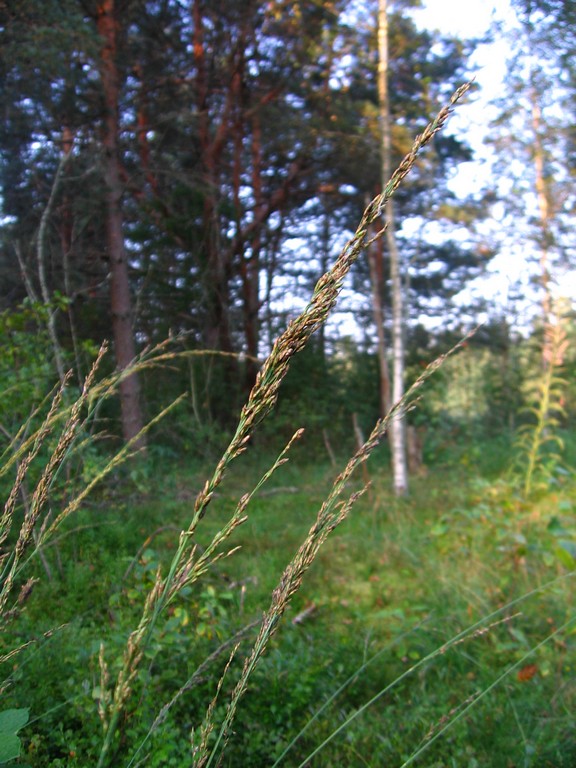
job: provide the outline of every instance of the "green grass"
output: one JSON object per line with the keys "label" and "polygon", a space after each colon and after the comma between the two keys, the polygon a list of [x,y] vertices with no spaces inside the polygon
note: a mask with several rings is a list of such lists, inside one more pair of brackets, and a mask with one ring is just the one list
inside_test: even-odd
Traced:
{"label": "green grass", "polygon": [[[400,766],[453,718],[457,721],[422,754],[416,764],[427,766],[573,766],[576,744],[573,734],[575,642],[574,623],[529,655],[531,650],[573,617],[573,581],[567,577],[576,496],[568,483],[527,504],[514,497],[511,489],[492,480],[481,482],[465,459],[415,480],[409,500],[395,500],[390,494],[388,472],[380,456],[367,465],[372,487],[314,562],[260,665],[240,706],[224,765],[269,766],[338,688],[377,653],[379,658],[356,676],[309,727],[280,764],[295,767],[371,699],[415,665],[416,669],[348,724],[309,764],[316,766]],[[56,579],[39,583],[19,621],[3,635],[5,648],[66,622],[66,626],[4,668],[13,684],[4,695],[4,706],[30,706],[31,722],[21,733],[29,766],[83,766],[95,763],[103,731],[97,713],[100,678],[98,655],[102,641],[113,679],[128,634],[137,619],[158,564],[168,564],[178,541],[174,528],[184,527],[204,472],[165,471],[144,495],[129,484],[80,514],[58,545],[62,569],[58,572],[55,546],[47,551]],[[284,568],[308,530],[334,473],[328,465],[294,461],[283,467],[249,508],[249,520],[234,532],[229,546],[241,548],[184,592],[157,627],[136,683],[137,711],[124,727],[117,765],[127,765],[162,704],[172,697],[201,662],[234,632],[261,614]],[[205,673],[201,684],[180,698],[141,754],[145,765],[182,765],[189,750],[189,730],[201,721],[227,657],[224,653]],[[248,455],[222,487],[198,534],[200,546],[217,530],[244,491],[263,472],[259,456]],[[463,630],[497,611],[485,633],[466,639],[440,655],[436,651]],[[239,676],[244,643],[225,683],[224,694]],[[519,665],[483,698],[481,694],[513,664]],[[507,609],[508,604],[535,590],[534,595]],[[457,716],[476,698],[480,700],[461,717]]]}
{"label": "green grass", "polygon": [[[366,247],[370,229],[426,144],[440,129],[469,84],[459,89],[418,138],[381,193],[366,208],[357,229],[327,273],[318,282],[308,305],[277,339],[240,414],[238,427],[215,467],[174,467],[174,458],[155,441],[145,462],[128,461],[129,444],[110,460],[96,450],[91,437],[100,402],[115,392],[119,376],[94,381],[102,350],[82,394],[69,406],[66,386],[42,406],[12,440],[0,474],[16,473],[1,523],[3,704],[26,711],[4,713],[0,753],[14,755],[20,736],[26,748],[21,762],[30,766],[197,766],[407,766],[416,761],[429,766],[537,766],[570,764],[574,755],[574,617],[571,598],[576,561],[573,479],[556,457],[538,451],[538,483],[520,493],[518,479],[501,475],[510,455],[510,435],[488,440],[485,423],[431,429],[426,443],[429,472],[414,480],[410,499],[392,498],[385,446],[376,450],[394,413],[410,406],[419,387],[443,361],[438,357],[374,430],[339,475],[324,462],[320,440],[302,444],[300,432],[280,454],[270,447],[294,421],[290,408],[253,443],[253,431],[274,408],[292,359],[325,321],[351,267]],[[134,362],[139,371],[176,360],[169,339]],[[151,430],[184,399],[180,398],[146,427]],[[87,505],[86,495],[98,480],[100,494]],[[80,462],[68,461],[77,448]]]}

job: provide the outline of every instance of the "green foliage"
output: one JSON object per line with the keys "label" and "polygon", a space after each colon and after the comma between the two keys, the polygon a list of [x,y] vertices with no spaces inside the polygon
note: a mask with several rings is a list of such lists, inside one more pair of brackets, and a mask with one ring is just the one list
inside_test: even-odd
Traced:
{"label": "green foliage", "polygon": [[473,493],[467,505],[457,507],[444,514],[431,529],[431,534],[446,542],[476,522],[478,527],[477,538],[488,548],[491,542],[494,551],[492,558],[493,563],[505,569],[512,565],[517,568],[535,570],[543,566],[553,569],[560,564],[569,570],[573,569],[572,553],[574,549],[573,541],[576,531],[572,515],[573,507],[572,492],[570,488],[562,495],[548,491],[536,507],[532,505],[507,478],[496,479],[474,478],[471,486]]}
{"label": "green foliage", "polygon": [[0,313],[0,391],[2,398],[2,410],[3,442],[7,435],[14,436],[32,413],[33,409],[42,402],[56,381],[52,350],[47,329],[47,321],[51,308],[44,305],[26,301],[17,308]]}
{"label": "green foliage", "polygon": [[[576,692],[570,687],[543,721],[542,709],[569,673],[575,653],[566,582],[557,579],[550,588],[540,586],[574,567],[576,532],[573,525],[574,493],[569,483],[542,499],[523,499],[509,484],[475,480],[483,455],[495,455],[491,443],[481,441],[468,456],[428,454],[431,475],[416,483],[415,498],[395,503],[386,495],[386,472],[377,459],[368,465],[373,487],[338,541],[328,542],[301,593],[292,599],[292,617],[304,616],[275,637],[254,673],[243,706],[239,707],[223,764],[233,766],[238,756],[252,766],[267,765],[280,756],[294,735],[311,723],[285,760],[286,765],[301,765],[320,744],[322,765],[360,765],[367,755],[382,764],[403,764],[425,747],[429,765],[498,763],[500,753],[532,761],[574,745],[561,736]],[[57,591],[49,584],[39,585],[3,639],[5,651],[50,630],[53,615],[71,620],[68,628],[26,650],[5,674],[13,687],[5,693],[6,706],[33,705],[33,732],[24,734],[27,755],[34,768],[93,765],[100,751],[102,729],[113,701],[114,679],[121,672],[126,638],[140,618],[141,605],[157,590],[158,574],[169,571],[174,554],[174,535],[188,524],[189,506],[201,484],[200,477],[173,474],[173,453],[159,450],[126,474],[124,487],[113,484],[63,532],[58,548]],[[231,648],[224,644],[260,611],[261,602],[274,587],[286,561],[308,529],[310,516],[330,490],[323,470],[300,455],[302,463],[280,468],[285,474],[252,507],[251,521],[231,532],[230,549],[240,544],[248,559],[215,560],[201,582],[185,584],[155,621],[129,684],[136,704],[110,741],[109,760],[175,766],[189,750],[189,731],[201,721]],[[270,478],[270,470],[259,467],[260,452],[252,452],[230,490],[215,494],[215,516],[196,538],[193,564],[202,563],[251,478]],[[333,362],[335,374],[325,402],[351,399],[361,416],[370,417],[370,360],[352,351]],[[223,690],[235,692],[244,675],[240,659],[232,662]],[[384,661],[367,674],[366,659],[385,649]],[[361,487],[347,474],[341,481],[354,499]],[[227,721],[227,707],[220,705],[210,712],[216,723]],[[320,375],[312,384],[306,406],[312,410]],[[85,479],[102,474],[96,456]],[[499,723],[512,717],[518,725],[510,734]],[[513,600],[522,601],[523,619],[514,618]],[[215,730],[207,735],[207,749],[217,747]],[[435,463],[449,456],[453,462],[441,472]],[[159,707],[171,703],[160,725]],[[460,640],[460,630],[479,625]],[[243,645],[237,655],[250,658]]]}
{"label": "green foliage", "polygon": [[29,718],[29,709],[8,709],[0,712],[0,763],[4,763],[20,757],[21,741],[17,734],[27,723]]}
{"label": "green foliage", "polygon": [[529,422],[519,427],[516,443],[516,456],[512,471],[520,478],[524,496],[528,498],[534,490],[545,488],[556,479],[561,469],[561,454],[564,444],[558,432],[566,413],[564,405],[567,382],[560,374],[568,345],[566,331],[561,318],[557,318],[556,322],[546,325],[543,346],[543,371],[527,384],[527,396],[528,404],[522,411],[532,418]]}
{"label": "green foliage", "polygon": [[314,342],[296,358],[280,392],[277,410],[263,427],[261,440],[266,448],[273,446],[280,448],[301,425],[306,429],[302,449],[309,451],[311,455],[326,455],[327,444],[336,455],[344,457],[354,449],[353,418],[355,413],[363,430],[367,432],[378,417],[378,384],[377,361],[374,355],[359,351],[351,339],[341,339],[335,354],[328,356]]}
{"label": "green foliage", "polygon": [[[439,428],[441,434],[450,428],[464,435],[470,444],[475,438],[482,439],[503,434],[503,427],[513,429],[522,379],[524,344],[521,338],[513,335],[505,320],[495,320],[485,326],[478,328],[466,342],[459,355],[448,359],[423,393],[420,406],[414,416],[414,421]],[[412,330],[408,349],[407,370],[409,379],[415,378],[426,364],[465,335],[464,330],[432,333],[420,326]]]}
{"label": "green foliage", "polygon": [[[523,613],[438,655],[437,650],[466,627],[568,571],[555,549],[575,540],[573,488],[535,502],[521,500],[505,483],[479,482],[476,473],[457,464],[442,471],[431,465],[429,478],[415,480],[413,497],[398,504],[389,498],[384,468],[373,467],[373,489],[311,572],[288,617],[292,619],[313,603],[316,608],[299,623],[289,624],[276,636],[254,677],[238,716],[225,765],[268,766],[348,678],[352,678],[279,764],[295,768],[336,729],[416,663],[421,666],[352,720],[315,758],[319,765],[402,764],[430,732],[434,734],[503,671],[520,662],[499,687],[428,748],[422,759],[428,765],[477,763],[506,768],[508,760],[535,766],[556,752],[571,755],[570,714],[576,701],[571,670],[576,662],[575,634],[567,630],[522,663],[523,656],[571,616],[570,579],[559,580],[493,619]],[[23,735],[28,762],[35,768],[55,766],[78,768],[94,763],[102,732],[97,710],[102,682],[98,659],[101,641],[110,660],[117,659],[158,566],[170,561],[173,532],[162,527],[183,522],[188,515],[188,490],[199,487],[203,471],[174,473],[167,464],[157,464],[158,481],[144,498],[130,498],[130,485],[81,514],[76,532],[60,543],[67,573],[54,585],[38,585],[19,624],[22,637],[49,628],[53,615],[72,620],[70,626],[22,656],[11,673],[15,685],[4,694],[5,706],[31,705],[34,722]],[[248,528],[236,534],[245,556],[220,562],[204,582],[192,588],[158,626],[135,687],[139,704],[126,729],[115,761],[127,766],[161,707],[219,644],[260,612],[261,601],[273,588],[284,561],[308,525],[310,513],[326,488],[330,468],[305,462],[287,465],[276,482],[279,492],[259,500]],[[189,734],[211,696],[226,658],[225,653],[171,710],[166,721],[151,735],[137,759],[154,766],[181,764],[189,753]],[[259,477],[258,456],[250,455],[242,473],[223,488],[213,525],[215,529],[248,477]],[[229,688],[237,681],[243,663],[240,657],[231,667]],[[531,680],[518,679],[520,669],[529,676],[531,663],[538,668]],[[364,662],[382,650],[376,662],[363,670]],[[148,546],[140,547],[153,531],[159,531]],[[285,486],[298,485],[299,493],[281,490]]]}
{"label": "green foliage", "polygon": [[[366,754],[383,764],[401,764],[424,747],[430,764],[478,762],[498,765],[499,753],[532,760],[550,754],[568,720],[555,708],[543,722],[542,707],[568,673],[574,657],[573,636],[562,628],[569,603],[562,581],[542,598],[522,596],[574,565],[576,549],[571,488],[566,484],[563,497],[546,497],[542,510],[517,494],[509,484],[474,480],[479,461],[457,462],[440,474],[429,456],[432,476],[417,483],[415,499],[401,503],[387,499],[384,468],[370,463],[374,488],[339,541],[328,545],[302,594],[293,601],[293,617],[313,605],[310,615],[278,636],[252,677],[251,689],[237,715],[226,764],[233,766],[238,755],[252,766],[268,765],[308,723],[312,723],[284,763],[298,766],[325,740],[319,758],[323,765],[359,764]],[[26,735],[26,751],[34,768],[93,764],[100,748],[102,715],[109,706],[126,636],[139,617],[139,608],[172,558],[170,525],[187,520],[189,492],[179,501],[179,488],[200,487],[200,480],[170,474],[171,455],[159,452],[130,479],[119,498],[112,485],[92,514],[84,513],[60,545],[59,558],[66,564],[56,592],[48,585],[37,588],[21,618],[21,637],[48,630],[47,616],[71,617],[71,628],[26,654],[10,674],[14,685],[4,699],[16,707],[34,702],[34,732]],[[205,702],[215,691],[196,682],[174,702],[161,726],[153,727],[159,709],[234,632],[254,615],[282,569],[288,549],[295,548],[324,489],[320,468],[304,464],[285,467],[278,494],[261,498],[251,512],[255,520],[237,532],[230,546],[240,543],[248,558],[246,567],[233,560],[216,563],[208,580],[182,589],[179,598],[156,623],[131,686],[138,703],[119,740],[111,741],[112,760],[145,759],[147,765],[176,765],[188,751],[190,727],[201,720]],[[489,644],[481,645],[482,633],[455,644],[450,653],[438,651],[464,627],[519,598],[525,618],[487,629]],[[208,545],[236,500],[236,487],[220,501],[222,508],[197,544]],[[367,656],[388,644],[384,662],[369,674],[363,670]],[[256,452],[236,482],[243,489],[248,475],[259,478]],[[489,692],[488,703],[476,699],[494,683],[495,670],[504,677],[499,690]],[[238,685],[242,666],[234,661],[226,686]],[[559,634],[531,656],[532,649],[557,627]],[[520,723],[512,734],[499,727],[501,718]],[[204,673],[213,682],[227,654]],[[568,688],[560,706],[570,707],[575,692]],[[489,443],[479,443],[478,456],[494,453]],[[129,488],[139,496],[118,509]],[[342,357],[342,381],[354,367]],[[332,702],[330,697],[348,677],[353,679]],[[285,482],[302,489],[296,494],[281,492]],[[227,718],[224,706],[214,709],[216,720]],[[528,682],[518,675],[531,675],[533,660],[538,670]],[[444,737],[433,740],[446,725],[454,722]],[[314,717],[321,703],[330,702],[320,717]],[[18,644],[18,636],[7,634],[6,643]],[[459,713],[473,705],[465,719]]]}

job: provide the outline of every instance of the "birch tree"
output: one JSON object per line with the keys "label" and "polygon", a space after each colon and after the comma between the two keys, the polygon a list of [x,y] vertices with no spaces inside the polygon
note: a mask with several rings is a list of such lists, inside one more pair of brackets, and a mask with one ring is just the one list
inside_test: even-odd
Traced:
{"label": "birch tree", "polygon": [[[392,300],[392,357],[393,361],[392,380],[392,403],[398,402],[404,394],[404,340],[403,303],[400,254],[395,234],[395,218],[393,201],[389,200],[384,211],[385,236],[389,256]],[[379,0],[378,15],[378,93],[381,131],[381,154],[382,186],[383,190],[390,179],[392,169],[391,156],[392,152],[390,111],[388,81],[389,60],[388,39],[388,7],[387,0]],[[400,416],[393,419],[390,428],[390,444],[391,448],[394,491],[396,495],[405,495],[408,491],[408,481],[404,419]]]}

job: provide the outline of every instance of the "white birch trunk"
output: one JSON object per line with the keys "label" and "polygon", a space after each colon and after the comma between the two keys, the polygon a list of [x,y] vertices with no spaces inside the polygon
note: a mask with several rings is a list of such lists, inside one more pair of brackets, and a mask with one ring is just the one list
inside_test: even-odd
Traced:
{"label": "white birch trunk", "polygon": [[[385,317],[383,301],[384,285],[382,242],[378,240],[370,244],[368,251],[368,257],[372,295],[372,308],[373,320],[377,334],[377,351],[379,367],[380,403],[380,416],[384,417],[392,405],[390,379],[385,332]],[[367,196],[366,207],[370,201],[369,195]]]}
{"label": "white birch trunk", "polygon": [[[400,258],[395,235],[395,222],[393,202],[389,200],[383,213],[387,227],[386,238],[390,260],[390,269],[392,300],[392,344],[393,362],[392,401],[396,404],[404,395],[404,332],[403,303]],[[387,0],[379,0],[378,25],[378,52],[379,56],[378,77],[378,89],[382,142],[382,183],[384,188],[390,179],[391,171],[391,127],[388,86],[388,13]],[[392,422],[390,428],[390,443],[392,458],[393,483],[395,495],[405,495],[408,491],[408,477],[406,451],[405,427],[403,418],[400,413]]]}

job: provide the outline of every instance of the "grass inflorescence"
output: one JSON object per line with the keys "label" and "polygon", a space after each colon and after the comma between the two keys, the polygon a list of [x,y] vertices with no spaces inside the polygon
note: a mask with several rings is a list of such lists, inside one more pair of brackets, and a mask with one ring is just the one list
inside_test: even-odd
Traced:
{"label": "grass inflorescence", "polygon": [[[491,750],[467,723],[470,714],[496,722],[485,706],[496,693],[499,714],[513,712],[526,754],[536,752],[548,733],[546,723],[534,731],[534,715],[517,700],[516,687],[535,680],[545,696],[562,680],[573,659],[571,614],[561,607],[570,582],[557,574],[565,563],[555,560],[553,546],[533,552],[516,544],[533,536],[530,529],[502,524],[497,493],[490,504],[477,501],[460,468],[432,488],[424,477],[412,500],[394,500],[386,493],[377,463],[358,480],[358,469],[373,461],[391,420],[412,405],[422,386],[444,360],[439,357],[375,426],[335,479],[310,492],[302,469],[295,490],[266,497],[303,434],[299,428],[276,459],[259,466],[250,490],[227,496],[222,485],[261,423],[272,412],[294,356],[304,349],[333,309],[350,268],[361,255],[386,204],[469,86],[463,86],[416,141],[382,192],[366,209],[355,233],[317,286],[307,307],[278,338],[259,373],[230,442],[191,505],[174,501],[173,489],[162,485],[147,511],[141,509],[142,541],[134,542],[134,524],[103,514],[96,526],[90,518],[83,532],[82,506],[93,487],[130,456],[135,444],[125,446],[56,512],[48,508],[50,485],[100,400],[114,392],[119,376],[96,382],[93,374],[71,406],[64,401],[65,381],[33,437],[18,434],[12,453],[17,476],[2,517],[4,543],[9,542],[18,498],[30,465],[57,426],[54,448],[36,484],[11,550],[4,554],[4,616],[12,622],[33,584],[20,578],[25,552],[42,552],[75,512],[79,528],[59,546],[71,556],[66,596],[79,595],[80,573],[88,590],[94,583],[91,567],[101,575],[100,588],[109,605],[98,617],[84,601],[77,615],[68,601],[71,623],[47,643],[50,627],[38,635],[38,659],[61,647],[69,657],[72,638],[83,648],[72,667],[71,690],[59,679],[60,705],[46,699],[46,733],[60,707],[71,701],[87,723],[75,734],[73,721],[48,745],[30,740],[29,751],[41,754],[38,765],[165,765],[189,761],[198,768],[219,765],[302,765],[320,759],[324,765],[411,764],[424,752],[439,758],[436,746],[447,733],[454,734],[447,752],[453,760],[479,764]],[[175,353],[163,346],[144,354],[136,364],[141,370],[171,361]],[[567,724],[563,711],[575,694],[568,685],[550,715]],[[336,543],[331,535],[355,507],[359,512]],[[276,631],[292,609],[296,614],[281,638]],[[26,671],[15,668],[13,677],[25,692]],[[505,578],[496,577],[486,563],[502,564]],[[562,643],[566,649],[560,664],[550,650]],[[230,558],[242,544],[245,558]],[[488,557],[495,540],[503,545]],[[268,608],[254,620],[266,599]],[[541,616],[542,600],[550,608]],[[529,701],[540,701],[537,689]]]}

